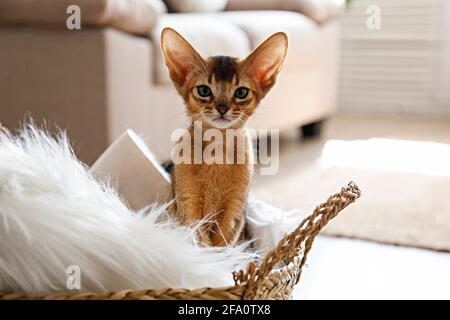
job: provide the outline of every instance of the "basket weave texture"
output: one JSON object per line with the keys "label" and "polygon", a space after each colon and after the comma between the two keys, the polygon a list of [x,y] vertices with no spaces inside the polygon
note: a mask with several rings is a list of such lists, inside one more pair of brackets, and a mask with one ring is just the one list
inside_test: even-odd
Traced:
{"label": "basket weave texture", "polygon": [[303,220],[296,229],[284,237],[275,248],[268,252],[260,265],[251,261],[246,269],[233,273],[235,284],[234,286],[218,288],[204,288],[191,290],[166,288],[134,291],[130,290],[122,290],[117,292],[99,293],[88,292],[84,293],[69,293],[35,296],[19,293],[10,293],[0,292],[0,300],[19,300],[23,299],[46,300],[151,300],[159,299],[164,300],[184,299],[189,300],[259,300],[270,299],[281,300],[290,299],[295,285],[299,282],[302,270],[315,238],[322,228],[343,209],[360,197],[361,192],[355,183],[351,182],[339,192],[331,196],[323,203],[315,208],[312,214]]}

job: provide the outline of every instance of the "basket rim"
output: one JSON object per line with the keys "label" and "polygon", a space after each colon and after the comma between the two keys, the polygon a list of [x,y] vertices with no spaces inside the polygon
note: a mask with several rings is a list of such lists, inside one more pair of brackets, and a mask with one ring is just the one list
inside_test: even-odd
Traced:
{"label": "basket rim", "polygon": [[[158,288],[143,290],[124,289],[119,291],[103,292],[64,292],[47,295],[43,294],[31,294],[12,292],[0,292],[0,300],[17,300],[21,299],[38,300],[75,300],[84,299],[89,300],[93,299],[123,300],[141,295],[151,295],[155,297],[176,293],[178,294],[182,293],[187,295],[191,295],[194,300],[196,296],[201,296],[206,294],[212,297],[216,296],[219,297],[224,294],[216,294],[222,292],[227,292],[231,294],[238,293],[235,295],[241,297],[248,282],[241,282],[241,283],[233,285],[217,287],[203,287],[195,289],[175,288]],[[274,269],[267,275],[267,279],[284,274],[292,274],[297,271],[301,260],[301,255],[297,255],[290,263],[279,268]]]}

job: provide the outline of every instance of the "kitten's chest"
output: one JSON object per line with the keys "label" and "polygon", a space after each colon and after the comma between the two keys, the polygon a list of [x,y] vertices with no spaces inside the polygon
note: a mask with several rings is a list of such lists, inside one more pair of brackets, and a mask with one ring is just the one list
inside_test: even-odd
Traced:
{"label": "kitten's chest", "polygon": [[[239,192],[243,194],[247,192],[253,172],[253,151],[251,141],[245,131],[241,131],[244,135],[237,136],[231,140],[224,139],[222,143],[214,143],[214,141],[197,145],[191,144],[190,152],[192,161],[189,163],[183,163],[175,166],[174,170],[177,184],[183,186],[177,190],[183,192],[192,192],[204,198],[206,200],[221,199],[228,194]],[[198,160],[201,154],[201,161]]]}
{"label": "kitten's chest", "polygon": [[252,168],[250,164],[202,164],[198,166],[195,174],[199,183],[206,187],[216,186],[220,190],[225,188],[228,186],[233,187],[237,187],[242,184],[247,184],[249,181],[252,174]]}
{"label": "kitten's chest", "polygon": [[[201,150],[202,164],[216,164],[239,165],[247,165],[244,167],[249,167],[253,162],[253,149],[251,140],[246,130],[241,129],[231,137],[224,134],[218,138],[220,139],[215,138],[213,141],[202,141],[201,146],[197,144],[197,148],[192,144],[192,154],[198,159],[199,150]],[[221,171],[225,172],[234,170],[238,171],[243,170],[242,166],[234,168],[218,166],[214,166],[209,170],[214,171]]]}
{"label": "kitten's chest", "polygon": [[223,164],[212,164],[210,165],[201,165],[196,176],[197,184],[197,190],[201,195],[202,200],[205,212],[210,212],[219,211],[226,207],[231,203],[235,203],[237,201],[244,201],[248,192],[251,179],[251,167],[245,163],[240,165],[236,164],[229,165]]}
{"label": "kitten's chest", "polygon": [[218,145],[214,148],[211,148],[211,144],[204,144],[202,148],[203,152],[203,163],[196,168],[196,173],[201,180],[206,184],[215,184],[219,186],[224,186],[242,184],[247,184],[253,172],[253,153],[251,141],[247,135],[246,135],[236,137],[231,140],[225,140],[222,145]]}

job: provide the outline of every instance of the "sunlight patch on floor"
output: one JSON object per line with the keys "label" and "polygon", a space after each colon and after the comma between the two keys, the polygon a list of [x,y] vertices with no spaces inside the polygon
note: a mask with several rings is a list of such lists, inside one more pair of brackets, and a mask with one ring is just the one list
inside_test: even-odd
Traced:
{"label": "sunlight patch on floor", "polygon": [[325,167],[340,167],[389,171],[405,173],[413,173],[439,176],[450,177],[450,145],[443,143],[420,141],[377,138],[373,138],[365,140],[328,140],[324,146],[319,162],[320,166]]}

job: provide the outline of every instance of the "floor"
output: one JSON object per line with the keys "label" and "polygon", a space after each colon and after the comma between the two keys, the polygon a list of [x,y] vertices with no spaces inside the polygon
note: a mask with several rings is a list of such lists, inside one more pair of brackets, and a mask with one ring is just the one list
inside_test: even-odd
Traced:
{"label": "floor", "polygon": [[304,270],[302,277],[294,292],[294,299],[446,299],[450,299],[450,253],[444,253],[421,249],[400,247],[373,243],[367,241],[328,237],[321,236],[317,238],[308,257],[307,266]]}
{"label": "floor", "polygon": [[[414,248],[419,247],[439,249],[449,248],[450,230],[450,120],[414,117],[341,114],[329,121],[321,139],[299,141],[297,132],[285,134],[281,139],[279,172],[272,176],[256,176],[252,191],[260,198],[275,205],[306,208],[312,207],[335,191],[345,177],[357,177],[362,183],[363,197],[360,202],[332,223],[337,234],[389,243],[401,243],[412,247],[390,245],[361,240],[323,236],[317,239],[308,259],[308,265],[295,292],[294,299],[450,299],[450,253]],[[378,157],[386,152],[393,156],[386,158]],[[356,212],[358,208],[366,213],[363,217]]]}

